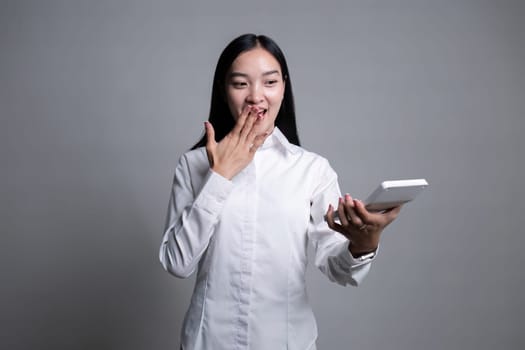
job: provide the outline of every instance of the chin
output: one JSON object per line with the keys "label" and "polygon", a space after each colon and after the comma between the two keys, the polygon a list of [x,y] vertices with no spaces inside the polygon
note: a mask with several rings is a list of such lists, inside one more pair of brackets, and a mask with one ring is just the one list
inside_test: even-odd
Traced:
{"label": "chin", "polygon": [[264,117],[263,118],[259,120],[255,126],[255,127],[257,134],[262,134],[266,132],[270,133],[274,130],[273,129],[275,126],[273,122],[271,122]]}

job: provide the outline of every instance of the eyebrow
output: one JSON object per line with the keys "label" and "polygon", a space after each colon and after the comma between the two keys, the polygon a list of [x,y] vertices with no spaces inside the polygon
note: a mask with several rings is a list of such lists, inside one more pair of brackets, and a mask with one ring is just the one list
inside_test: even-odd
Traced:
{"label": "eyebrow", "polygon": [[[238,72],[233,72],[229,74],[229,78],[238,77],[243,77],[247,78],[248,76],[249,75],[244,73]],[[273,70],[262,73],[262,76],[266,76],[276,74],[280,74],[279,70]]]}

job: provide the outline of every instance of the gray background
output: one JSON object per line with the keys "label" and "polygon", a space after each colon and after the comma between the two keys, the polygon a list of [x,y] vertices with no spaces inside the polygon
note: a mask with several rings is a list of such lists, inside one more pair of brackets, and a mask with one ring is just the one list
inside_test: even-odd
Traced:
{"label": "gray background", "polygon": [[177,280],[163,271],[157,258],[174,166],[179,156],[199,138],[208,112],[212,74],[220,51],[233,37],[246,32],[266,33],[275,39],[286,53],[295,90],[300,134],[304,147],[327,157],[340,176],[341,189],[362,198],[383,179],[426,177],[432,186],[405,210],[385,234],[376,263],[361,288],[343,288],[330,282],[311,266],[306,279],[320,328],[319,349],[521,349],[525,347],[524,214],[524,170],[525,52],[525,4],[521,1],[261,1],[218,1],[209,3],[168,1],[48,1],[0,1],[1,216],[0,348],[5,349],[176,349],[183,315],[189,301],[193,280]]}

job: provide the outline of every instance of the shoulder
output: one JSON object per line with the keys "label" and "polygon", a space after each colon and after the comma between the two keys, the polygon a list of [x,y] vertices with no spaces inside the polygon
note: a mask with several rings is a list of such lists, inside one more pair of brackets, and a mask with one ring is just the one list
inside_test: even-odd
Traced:
{"label": "shoulder", "polygon": [[179,162],[182,161],[188,162],[190,164],[208,163],[205,147],[198,147],[198,148],[185,152],[180,158]]}
{"label": "shoulder", "polygon": [[290,145],[290,149],[292,150],[292,154],[296,155],[302,159],[303,161],[308,162],[315,164],[320,167],[326,168],[330,168],[330,165],[328,159],[321,155],[315,152],[306,149],[300,146],[294,145]]}
{"label": "shoulder", "polygon": [[301,178],[301,183],[310,189],[311,199],[320,194],[325,193],[327,189],[331,188],[338,189],[338,176],[331,166],[327,158],[314,152],[310,151],[298,146],[294,146],[296,151],[292,156],[294,158],[293,165],[295,169],[299,171]]}
{"label": "shoulder", "polygon": [[305,171],[305,175],[310,174],[324,180],[328,179],[332,180],[338,178],[336,173],[331,166],[329,160],[323,156],[299,146],[294,145],[290,145],[292,152],[292,157],[297,159],[297,164],[301,164]]}
{"label": "shoulder", "polygon": [[181,155],[178,161],[177,166],[177,170],[185,172],[193,173],[197,172],[199,173],[208,171],[209,167],[209,163],[207,157],[206,151],[204,147],[201,147],[188,151]]}

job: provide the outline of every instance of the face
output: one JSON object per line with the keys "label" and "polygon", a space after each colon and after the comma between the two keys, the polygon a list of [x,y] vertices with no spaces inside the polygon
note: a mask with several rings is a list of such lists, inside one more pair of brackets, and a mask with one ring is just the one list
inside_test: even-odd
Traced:
{"label": "face", "polygon": [[225,89],[229,108],[236,121],[247,106],[252,106],[256,107],[259,118],[254,127],[257,134],[269,133],[273,130],[276,118],[280,108],[284,95],[285,84],[283,78],[279,62],[269,52],[262,48],[256,46],[256,48],[243,52],[234,60],[230,69],[227,74]]}

